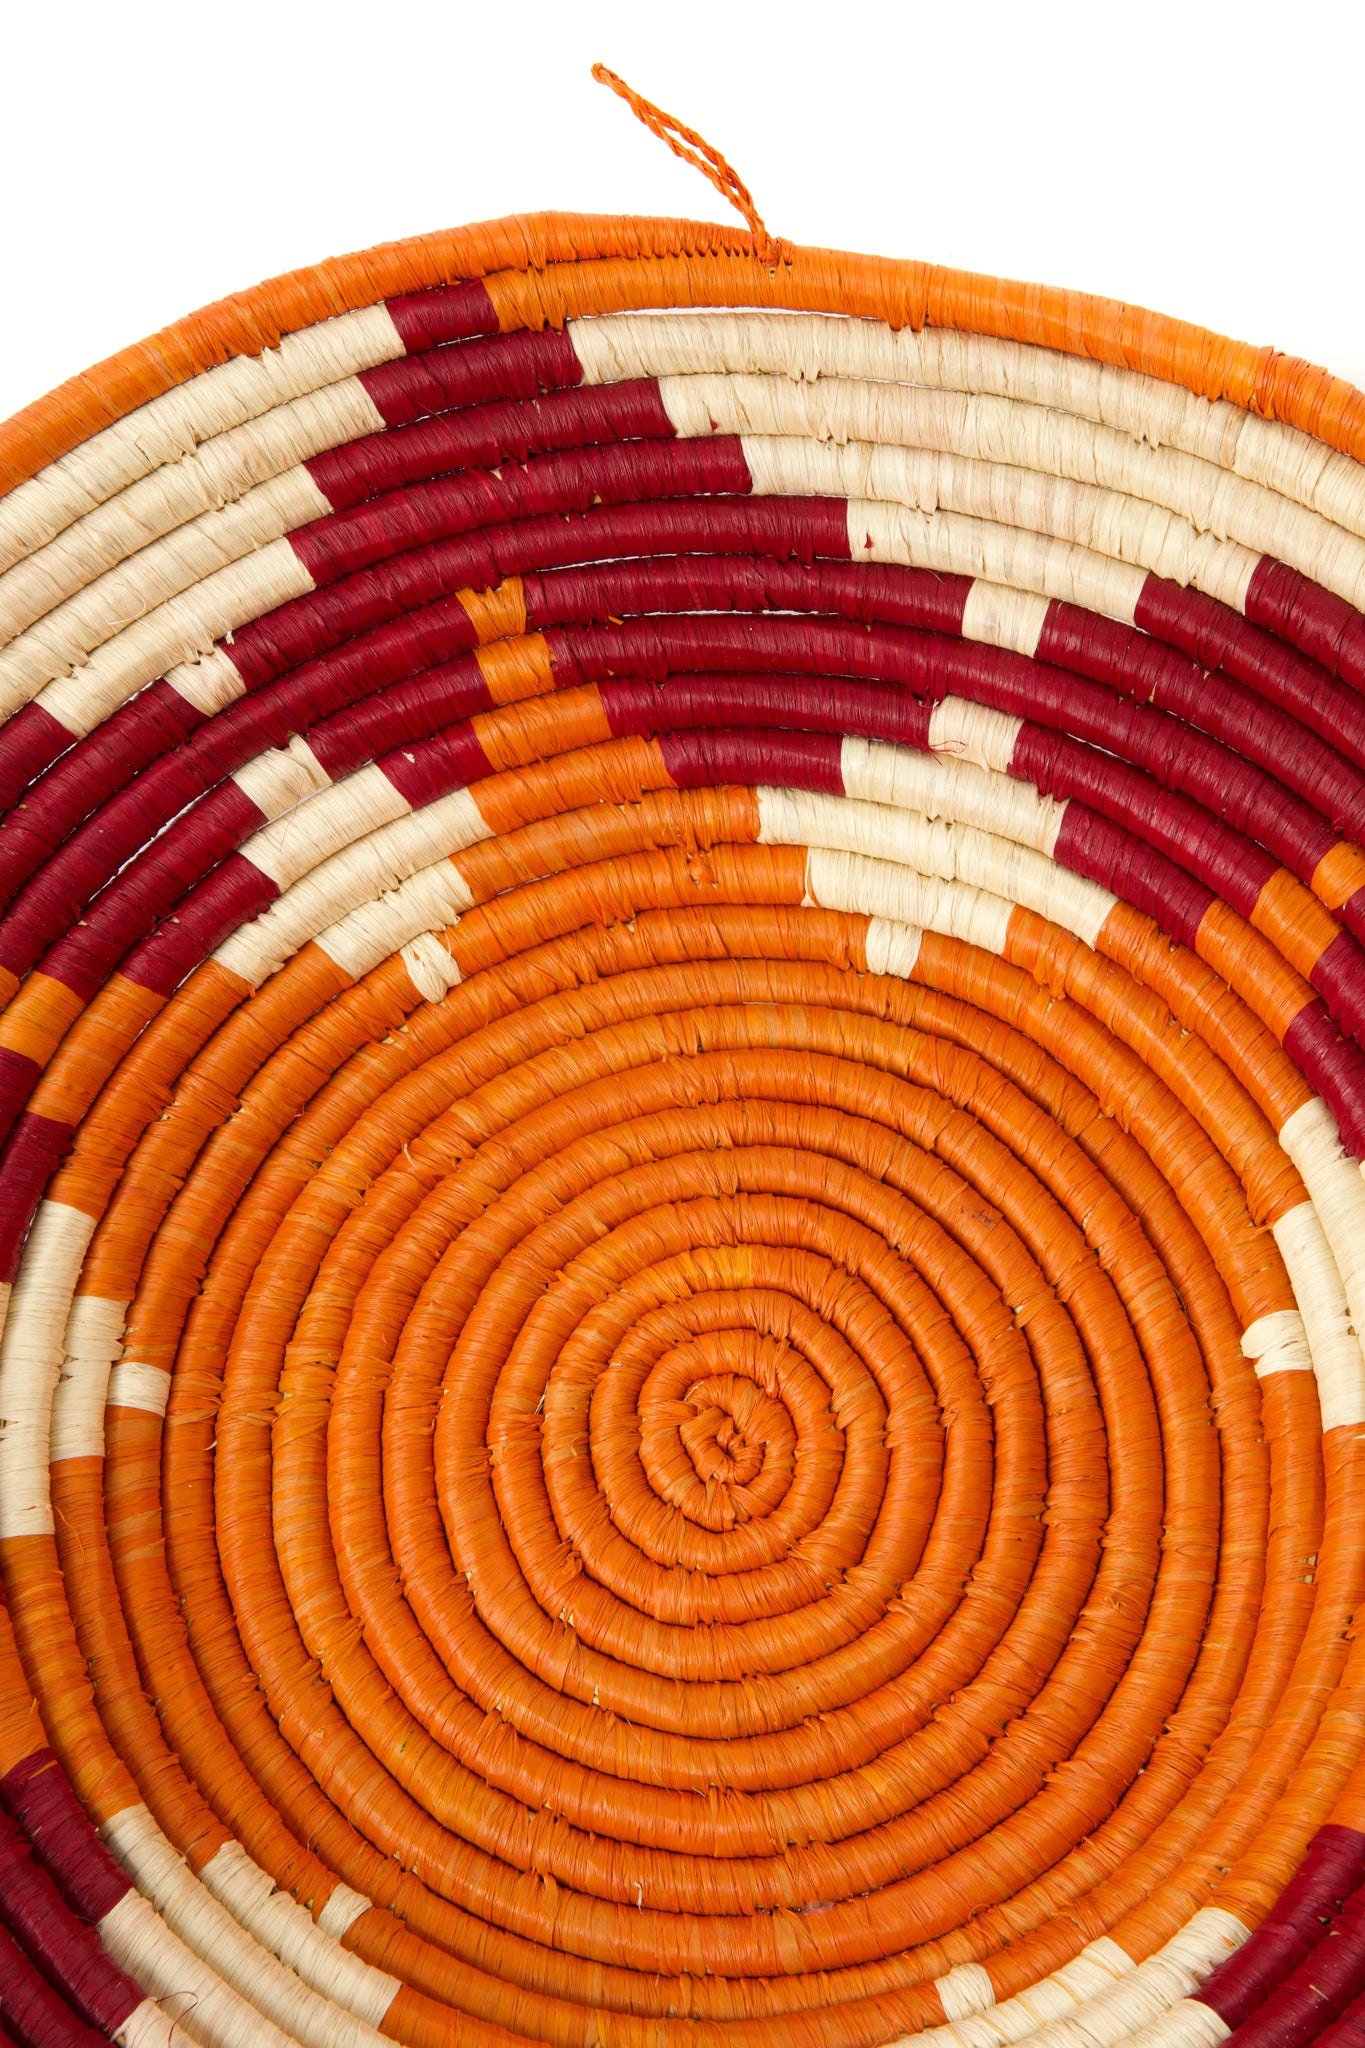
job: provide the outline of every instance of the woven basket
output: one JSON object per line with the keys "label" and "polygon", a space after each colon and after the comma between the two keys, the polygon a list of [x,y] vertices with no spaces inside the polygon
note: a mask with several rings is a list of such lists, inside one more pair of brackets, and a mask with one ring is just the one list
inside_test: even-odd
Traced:
{"label": "woven basket", "polygon": [[1365,952],[1365,397],[1318,370],[1113,303],[669,221],[544,215],[380,248],[226,300],[72,382],[0,430],[0,1249],[8,1308],[0,1364],[0,2025],[16,2042],[512,2048],[866,2048],[922,2032],[969,2048],[1365,2041],[1365,1650],[1351,1631],[1365,1573]]}

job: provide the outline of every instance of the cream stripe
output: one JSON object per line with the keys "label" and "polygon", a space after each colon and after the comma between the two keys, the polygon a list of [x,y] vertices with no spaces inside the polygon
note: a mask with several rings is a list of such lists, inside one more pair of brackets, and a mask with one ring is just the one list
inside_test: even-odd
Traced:
{"label": "cream stripe", "polygon": [[1024,722],[1020,717],[950,695],[933,705],[929,719],[928,742],[932,752],[962,760],[1001,776],[1008,776],[1016,744]]}
{"label": "cream stripe", "polygon": [[1294,1113],[1280,1129],[1279,1142],[1303,1178],[1332,1253],[1335,1270],[1340,1277],[1353,1332],[1351,1369],[1348,1373],[1344,1358],[1322,1390],[1324,1428],[1365,1421],[1365,1361],[1362,1357],[1358,1334],[1365,1329],[1365,1188],[1358,1166],[1347,1158],[1341,1146],[1335,1121],[1322,1099],[1316,1097]]}
{"label": "cream stripe", "polygon": [[1154,449],[1176,449],[1287,497],[1360,535],[1365,535],[1365,473],[1358,463],[1299,430],[1259,417],[1227,400],[1209,401],[1177,384],[1035,345],[941,328],[893,329],[883,321],[814,314],[699,311],[657,314],[614,314],[570,322],[570,338],[590,384],[624,377],[765,374],[805,383],[828,377],[884,382],[1020,402],[1107,427]]}
{"label": "cream stripe", "polygon": [[[197,1994],[193,2011],[180,2017],[193,2034],[192,2020],[205,2030],[196,2037],[236,2048],[254,2048],[261,2040],[297,2042],[304,2048],[379,2048],[383,2038],[372,2024],[346,2010],[326,1989],[306,1981],[215,1897],[205,1881],[195,1877],[144,1806],[127,1807],[102,1825],[100,1833],[138,1887],[97,1924],[102,1941],[137,1981],[155,1995],[192,1990]],[[286,1940],[308,1972],[347,1995],[358,1993],[352,1959],[309,1924],[310,1940],[289,1915],[286,1931],[267,1907],[274,1886],[243,1883],[240,1864],[249,1862],[238,1848],[236,1858],[220,1868],[219,1877],[234,1894],[238,1910]],[[362,2000],[372,2010],[378,1993],[366,1986]],[[197,1958],[198,1967],[186,1978],[187,1957]],[[291,1900],[293,1915],[308,1916]],[[330,1959],[346,1958],[338,1969]]]}
{"label": "cream stripe", "polygon": [[963,638],[1006,648],[1031,658],[1036,656],[1050,601],[1040,595],[1019,591],[978,578],[973,584],[965,603],[961,627]]}
{"label": "cream stripe", "polygon": [[[364,2022],[366,2028],[379,2028],[399,1988],[399,1980],[343,1949],[338,1939],[321,1928],[290,1893],[279,1890],[266,1872],[256,1865],[236,1840],[226,1842],[199,1872],[199,1882],[239,1924],[322,1997]],[[336,2029],[339,2039],[346,2039],[345,2021]],[[364,2040],[364,2031],[358,2031],[350,2038]]]}
{"label": "cream stripe", "polygon": [[1252,1363],[1258,1377],[1263,1378],[1280,1371],[1295,1370],[1312,1370],[1312,1360],[1303,1319],[1297,1311],[1286,1310],[1274,1312],[1258,1319],[1244,1331],[1240,1340],[1242,1352]]}
{"label": "cream stripe", "polygon": [[742,443],[755,493],[861,499],[909,509],[909,523],[888,513],[880,536],[870,521],[862,537],[850,516],[850,543],[854,559],[896,558],[888,551],[902,545],[913,550],[930,514],[949,512],[1003,524],[1081,546],[1186,585],[1191,584],[1241,612],[1247,587],[1261,556],[1196,528],[1179,514],[1116,491],[960,456],[855,441],[843,446],[793,438],[745,436]]}
{"label": "cream stripe", "polygon": [[1362,1379],[1361,1348],[1351,1320],[1342,1278],[1315,1204],[1310,1200],[1294,1207],[1271,1226],[1288,1273],[1298,1309],[1303,1321],[1318,1388],[1324,1430],[1357,1419]]}
{"label": "cream stripe", "polygon": [[922,943],[922,931],[917,927],[874,915],[869,918],[864,943],[868,971],[875,974],[885,974],[908,980],[913,976]]}
{"label": "cream stripe", "polygon": [[845,737],[841,744],[841,775],[847,797],[921,812],[1000,835],[1051,857],[1067,810],[1067,801],[1041,795],[1033,784],[987,770],[969,761],[858,737]]}
{"label": "cream stripe", "polygon": [[1249,1929],[1232,1915],[1218,1908],[1204,1908],[1196,1914],[1157,1952],[1136,1966],[1118,1944],[1105,1937],[1089,1946],[1073,1962],[1016,1996],[982,2012],[911,2037],[928,2048],[1006,2048],[1006,2044],[1028,2041],[1032,2048],[1111,2048],[1160,2019],[1248,1938]]}
{"label": "cream stripe", "polygon": [[1209,2007],[1188,1996],[1177,2003],[1167,2012],[1128,2038],[1133,2048],[1211,2048],[1228,2037],[1232,2029]]}
{"label": "cream stripe", "polygon": [[[916,881],[903,886],[913,889],[939,881],[959,883],[1005,903],[1006,911],[1019,902],[1090,943],[1117,900],[1093,883],[1073,875],[1043,855],[996,834],[942,818],[932,819],[915,811],[805,791],[764,787],[759,789],[760,841],[865,857],[878,865],[892,863],[914,871]],[[931,918],[876,903],[877,912],[911,924],[933,923]],[[1005,943],[1003,928],[990,948],[999,952]],[[816,899],[834,908],[823,895]]]}
{"label": "cream stripe", "polygon": [[236,502],[323,451],[384,429],[384,419],[358,379],[349,379],[293,401],[200,445],[177,462],[167,463],[65,529],[61,535],[0,575],[0,641],[8,641],[128,558],[137,558],[137,587],[145,593],[153,587],[149,579],[154,545],[187,525]]}
{"label": "cream stripe", "polygon": [[65,1360],[52,1403],[50,1463],[78,1456],[104,1456],[104,1412],[111,1370],[121,1355],[127,1303],[88,1295],[76,1295],[70,1306],[64,1340]]}
{"label": "cream stripe", "polygon": [[[286,539],[277,540],[212,575],[102,644],[83,665],[45,687],[35,700],[77,737],[88,733],[145,684],[181,663],[193,663],[213,649],[215,642],[238,627],[313,589],[312,579]],[[24,698],[11,692],[0,695],[0,710],[13,711]]]}
{"label": "cream stripe", "polygon": [[216,646],[196,660],[177,665],[167,672],[166,681],[205,717],[211,717],[245,694],[245,685],[227,650]]}
{"label": "cream stripe", "polygon": [[241,854],[284,891],[330,857],[371,833],[409,814],[411,805],[376,763],[371,763],[340,782],[316,791],[244,841]]}
{"label": "cream stripe", "polygon": [[164,1417],[168,1403],[172,1375],[164,1368],[131,1358],[123,1358],[114,1365],[109,1378],[105,1407],[125,1407]]}
{"label": "cream stripe", "polygon": [[176,2020],[153,1999],[147,1998],[139,2005],[112,2038],[124,2048],[177,2048],[178,2039],[184,2032]]}
{"label": "cream stripe", "polygon": [[339,1941],[356,1921],[365,1913],[372,1910],[372,1901],[341,1883],[337,1883],[318,1916],[317,1924],[320,1929]]}
{"label": "cream stripe", "polygon": [[1068,602],[1132,626],[1147,579],[1147,570],[1064,540],[993,521],[941,511],[925,512],[854,498],[848,504],[849,553],[854,561],[893,562],[991,581],[998,586]]}
{"label": "cream stripe", "polygon": [[914,869],[886,860],[814,847],[808,851],[806,867],[806,901],[824,908],[879,917],[956,937],[998,955],[1003,954],[1011,907],[1008,902],[962,883],[919,874]]}
{"label": "cream stripe", "polygon": [[207,513],[86,586],[0,651],[0,700],[11,702],[32,696],[46,684],[85,663],[92,653],[134,624],[226,568],[330,510],[330,504],[301,467],[255,489],[224,510]]}
{"label": "cream stripe", "polygon": [[330,785],[330,778],[305,740],[295,735],[286,746],[254,757],[229,778],[268,820],[279,816]]}
{"label": "cream stripe", "polygon": [[45,1199],[39,1206],[25,1246],[0,1347],[0,1538],[54,1533],[48,1473],[53,1402],[64,1360],[64,1338],[70,1302],[94,1226],[92,1218],[69,1206]]}
{"label": "cream stripe", "polygon": [[461,790],[369,834],[328,859],[296,882],[270,908],[225,941],[212,957],[257,987],[305,943],[351,912],[396,886],[433,861],[489,836],[488,828],[468,790]]}
{"label": "cream stripe", "polygon": [[340,315],[282,338],[279,346],[256,357],[237,357],[191,378],[94,435],[0,500],[0,570],[34,551],[112,495],[166,463],[177,462],[203,442],[260,417],[277,406],[407,353],[385,305]]}
{"label": "cream stripe", "polygon": [[715,431],[741,435],[745,441],[788,438],[838,446],[874,445],[1035,476],[1050,483],[1064,481],[1167,510],[1200,534],[1212,534],[1288,563],[1357,606],[1365,601],[1365,540],[1341,526],[1257,483],[1170,448],[1154,448],[1117,431],[1006,398],[969,398],[906,387],[828,378],[814,384],[732,374],[663,380],[663,402],[677,433],[702,438]]}
{"label": "cream stripe", "polygon": [[451,859],[445,857],[411,875],[388,893],[361,905],[317,934],[316,944],[355,981],[395,952],[406,948],[420,937],[456,922],[460,913],[472,907],[473,897]]}

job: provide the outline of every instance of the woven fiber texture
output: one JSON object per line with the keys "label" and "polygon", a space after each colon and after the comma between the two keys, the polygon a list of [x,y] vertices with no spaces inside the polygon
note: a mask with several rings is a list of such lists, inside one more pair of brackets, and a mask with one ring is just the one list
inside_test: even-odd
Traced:
{"label": "woven fiber texture", "polygon": [[263,285],[125,351],[0,430],[0,2043],[227,2048],[868,2048],[925,2035],[939,2048],[1365,2045],[1365,1362],[1365,397],[1310,366],[1087,297],[773,242],[729,166],[709,156],[755,227],[541,215],[385,247]]}

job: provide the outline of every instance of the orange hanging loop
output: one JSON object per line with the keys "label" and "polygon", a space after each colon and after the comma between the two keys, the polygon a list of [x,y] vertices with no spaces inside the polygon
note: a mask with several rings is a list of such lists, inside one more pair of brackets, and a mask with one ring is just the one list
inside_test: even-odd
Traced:
{"label": "orange hanging loop", "polygon": [[760,256],[770,264],[779,260],[781,244],[771,235],[757,209],[751,193],[721,153],[695,131],[644,98],[601,62],[593,64],[591,76],[622,98],[640,121],[681,159],[703,173],[727,201],[745,218]]}

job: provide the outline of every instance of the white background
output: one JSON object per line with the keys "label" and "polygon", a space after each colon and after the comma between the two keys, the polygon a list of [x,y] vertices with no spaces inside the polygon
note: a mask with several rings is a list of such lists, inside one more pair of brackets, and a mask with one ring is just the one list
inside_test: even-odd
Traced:
{"label": "white background", "polygon": [[774,230],[796,241],[932,260],[1121,297],[1323,363],[1365,386],[1365,8],[1343,5],[1090,0],[904,4],[737,0],[595,0],[374,1],[258,0],[0,0],[4,116],[0,124],[0,418],[70,374],[201,304],[281,270],[418,231],[544,207],[722,217],[722,202],[587,75],[598,57],[729,154]]}

